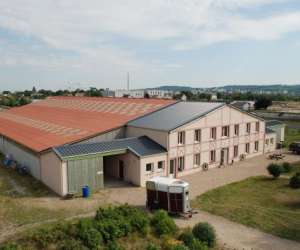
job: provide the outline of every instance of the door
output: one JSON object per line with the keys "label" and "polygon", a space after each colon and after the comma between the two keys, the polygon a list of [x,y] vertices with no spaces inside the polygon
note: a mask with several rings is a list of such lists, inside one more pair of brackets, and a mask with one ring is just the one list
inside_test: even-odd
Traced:
{"label": "door", "polygon": [[228,148],[223,148],[221,151],[221,165],[227,165],[228,163]]}
{"label": "door", "polygon": [[121,160],[119,160],[119,178],[122,180],[124,180],[124,162]]}
{"label": "door", "polygon": [[176,165],[176,159],[172,159],[170,160],[169,173],[169,177],[174,177]]}

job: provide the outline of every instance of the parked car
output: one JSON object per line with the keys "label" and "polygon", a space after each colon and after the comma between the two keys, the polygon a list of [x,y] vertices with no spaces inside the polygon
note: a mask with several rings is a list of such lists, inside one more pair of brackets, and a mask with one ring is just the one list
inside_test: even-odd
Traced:
{"label": "parked car", "polygon": [[290,144],[289,147],[289,151],[292,151],[293,153],[300,154],[300,142],[294,142]]}

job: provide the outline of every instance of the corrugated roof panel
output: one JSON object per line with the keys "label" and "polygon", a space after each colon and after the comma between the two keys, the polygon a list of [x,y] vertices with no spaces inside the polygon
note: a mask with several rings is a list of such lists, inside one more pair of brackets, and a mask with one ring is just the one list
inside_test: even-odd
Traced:
{"label": "corrugated roof panel", "polygon": [[87,143],[68,145],[53,148],[57,152],[61,158],[76,156],[109,152],[119,150],[130,150],[140,156],[145,156],[163,153],[165,153],[166,149],[146,136],[142,136],[140,137],[128,138],[110,141],[105,142]]}
{"label": "corrugated roof panel", "polygon": [[184,124],[200,117],[216,109],[225,105],[224,103],[200,102],[180,102],[173,105],[167,107],[158,111],[134,120],[128,123],[128,125],[138,127],[154,129],[158,130],[169,131],[174,129]]}

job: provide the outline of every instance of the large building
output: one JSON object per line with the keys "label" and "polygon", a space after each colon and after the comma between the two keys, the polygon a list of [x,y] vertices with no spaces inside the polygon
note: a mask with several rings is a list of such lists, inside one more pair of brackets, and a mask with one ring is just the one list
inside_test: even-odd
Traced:
{"label": "large building", "polygon": [[[10,154],[15,161],[28,167],[32,175],[40,180],[58,194],[63,195],[80,192],[82,186],[87,185],[96,190],[104,187],[107,179],[116,178],[144,187],[146,180],[155,176],[170,176],[179,177],[183,175],[222,165],[226,166],[242,159],[273,151],[275,149],[276,133],[265,127],[265,121],[260,118],[240,110],[232,106],[221,103],[187,102],[176,102],[172,100],[147,99],[108,98],[53,97],[40,102],[13,109],[0,113],[0,150],[6,154]],[[266,145],[266,140],[275,143]]]}

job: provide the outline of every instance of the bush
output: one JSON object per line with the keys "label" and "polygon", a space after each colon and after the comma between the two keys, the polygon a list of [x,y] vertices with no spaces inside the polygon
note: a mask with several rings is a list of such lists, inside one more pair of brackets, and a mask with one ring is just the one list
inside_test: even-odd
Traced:
{"label": "bush", "polygon": [[86,246],[90,249],[98,249],[100,245],[103,241],[102,235],[95,227],[95,226],[94,222],[90,219],[81,219],[78,224],[77,226],[78,230],[78,236],[81,240],[85,246]]}
{"label": "bush", "polygon": [[146,246],[146,250],[158,250],[162,249],[158,246],[152,243],[151,243]]}
{"label": "bush", "polygon": [[190,249],[186,246],[182,244],[178,244],[172,247],[171,248],[170,250],[188,250]]}
{"label": "bush", "polygon": [[178,239],[182,241],[186,247],[187,246],[189,249],[190,250],[208,250],[208,247],[206,243],[204,242],[202,242],[195,238],[195,237],[190,229],[188,229],[181,233]]}
{"label": "bush", "polygon": [[169,217],[166,211],[162,210],[157,210],[154,214],[152,220],[151,219],[151,224],[153,227],[154,231],[158,236],[165,235],[170,235],[175,233],[177,228],[172,218]]}
{"label": "bush", "polygon": [[292,171],[293,167],[290,163],[286,162],[285,161],[282,165],[282,166],[284,173],[290,173]]}
{"label": "bush", "polygon": [[214,247],[216,242],[216,234],[214,229],[210,224],[206,223],[199,223],[194,226],[192,231],[195,238],[202,242],[203,242],[207,243],[208,247]]}
{"label": "bush", "polygon": [[271,163],[273,164],[270,164],[267,168],[268,171],[270,175],[271,175],[275,178],[274,179],[278,178],[281,174],[282,173],[284,172],[283,167],[277,164]]}
{"label": "bush", "polygon": [[290,182],[289,183],[290,187],[297,189],[300,188],[300,172],[297,172],[295,175],[290,178]]}
{"label": "bush", "polygon": [[122,247],[117,243],[113,241],[114,242],[110,242],[107,246],[107,250],[124,250],[124,248]]}
{"label": "bush", "polygon": [[21,250],[21,248],[18,244],[14,243],[7,243],[7,244],[1,247],[0,246],[0,250]]}
{"label": "bush", "polygon": [[58,250],[88,250],[88,248],[82,244],[82,242],[78,240],[72,239],[68,239],[66,240],[59,245]]}

